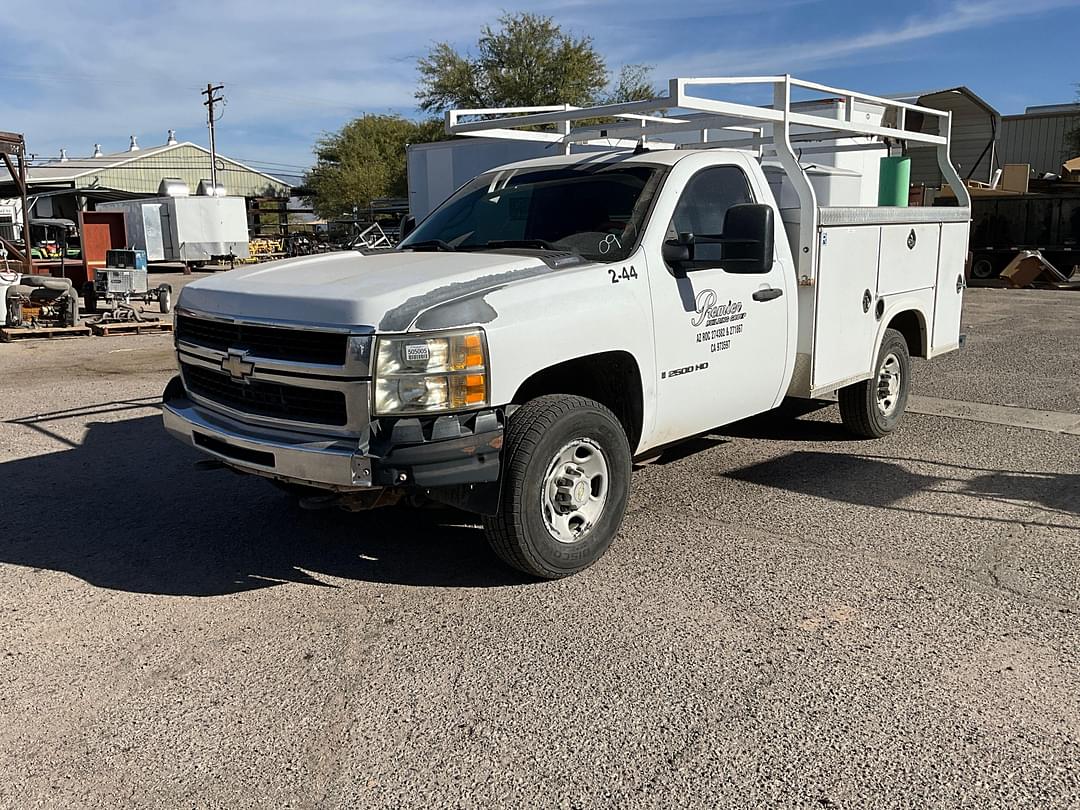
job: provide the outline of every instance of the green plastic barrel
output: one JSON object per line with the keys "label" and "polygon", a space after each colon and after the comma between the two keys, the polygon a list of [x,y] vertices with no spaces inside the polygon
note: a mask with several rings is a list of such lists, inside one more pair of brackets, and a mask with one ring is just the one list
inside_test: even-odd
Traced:
{"label": "green plastic barrel", "polygon": [[908,206],[911,166],[910,157],[884,157],[880,159],[878,206],[904,207]]}

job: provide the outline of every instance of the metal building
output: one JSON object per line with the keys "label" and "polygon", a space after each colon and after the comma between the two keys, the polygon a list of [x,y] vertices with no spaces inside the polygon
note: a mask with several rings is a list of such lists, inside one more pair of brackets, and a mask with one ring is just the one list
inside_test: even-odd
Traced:
{"label": "metal building", "polygon": [[[180,179],[194,192],[201,182],[210,178],[210,152],[202,146],[189,142],[178,142],[171,138],[165,145],[139,148],[133,135],[129,148],[122,152],[105,154],[97,147],[90,157],[63,157],[49,163],[28,169],[28,193],[33,201],[32,218],[55,217],[76,218],[77,211],[85,209],[87,202],[155,196],[163,180]],[[288,198],[291,186],[279,179],[218,154],[218,182],[228,195],[255,198],[277,197]],[[0,184],[0,197],[6,196],[4,186]]]}
{"label": "metal building", "polygon": [[1001,148],[1004,162],[1030,164],[1036,177],[1049,173],[1060,173],[1063,162],[1077,156],[1076,151],[1069,148],[1067,144],[1069,133],[1080,129],[1080,103],[1027,107],[1024,114],[1003,117],[1002,141]]}
{"label": "metal building", "polygon": [[[952,111],[952,127],[951,156],[953,164],[962,178],[990,182],[995,170],[1001,167],[1004,162],[998,152],[998,143],[1002,128],[1002,117],[992,106],[967,87],[961,86],[952,88],[895,97],[928,108]],[[911,160],[911,182],[940,188],[942,181],[934,149],[912,145],[907,149]],[[936,120],[924,122],[923,131],[936,133]],[[914,128],[915,121],[908,119],[908,126]]]}

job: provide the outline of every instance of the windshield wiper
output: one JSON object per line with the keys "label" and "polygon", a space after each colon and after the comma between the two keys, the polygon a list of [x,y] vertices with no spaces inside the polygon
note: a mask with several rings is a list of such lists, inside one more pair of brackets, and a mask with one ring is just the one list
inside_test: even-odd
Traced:
{"label": "windshield wiper", "polygon": [[457,251],[455,247],[444,240],[438,239],[429,239],[407,244],[401,246],[402,249],[419,250],[431,250],[452,252]]}
{"label": "windshield wiper", "polygon": [[494,240],[485,242],[485,247],[489,249],[512,248],[526,248],[541,249],[559,251],[563,250],[547,240],[539,239],[520,239],[516,240]]}

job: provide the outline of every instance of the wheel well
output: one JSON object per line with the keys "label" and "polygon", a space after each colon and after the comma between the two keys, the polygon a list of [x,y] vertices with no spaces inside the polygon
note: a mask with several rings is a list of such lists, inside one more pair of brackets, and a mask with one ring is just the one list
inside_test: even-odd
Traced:
{"label": "wheel well", "polygon": [[927,336],[925,324],[919,312],[915,310],[907,310],[892,317],[887,327],[894,329],[902,334],[907,344],[909,353],[913,357],[926,357]]}
{"label": "wheel well", "polygon": [[575,358],[537,372],[524,381],[513,398],[514,404],[521,404],[536,397],[548,394],[572,394],[592,399],[604,405],[613,412],[625,431],[632,453],[636,447],[641,436],[643,417],[643,400],[640,370],[633,356],[625,352],[613,351]]}

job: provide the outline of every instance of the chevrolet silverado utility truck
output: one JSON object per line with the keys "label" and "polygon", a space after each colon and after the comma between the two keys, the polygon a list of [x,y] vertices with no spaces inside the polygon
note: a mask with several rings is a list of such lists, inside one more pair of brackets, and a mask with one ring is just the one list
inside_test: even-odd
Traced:
{"label": "chevrolet silverado utility truck", "polygon": [[[551,145],[552,155],[493,169],[465,184],[389,251],[320,255],[243,268],[188,284],[178,300],[175,337],[179,371],[164,394],[164,425],[170,433],[225,466],[265,478],[301,497],[303,505],[350,508],[439,502],[478,513],[494,551],[507,563],[535,577],[555,578],[578,572],[600,558],[618,532],[628,498],[633,461],[706,431],[777,407],[785,397],[837,396],[843,421],[857,435],[877,438],[897,429],[909,394],[911,356],[930,358],[958,348],[970,199],[949,158],[950,116],[945,112],[779,76],[672,80],[668,94],[651,100],[600,106],[451,111],[447,131],[457,135],[541,140]],[[879,207],[873,192],[880,158],[903,147],[937,149],[939,168],[960,202],[953,208]],[[724,91],[755,85],[772,95],[764,107],[722,99]],[[792,90],[817,98],[792,103]]]}

